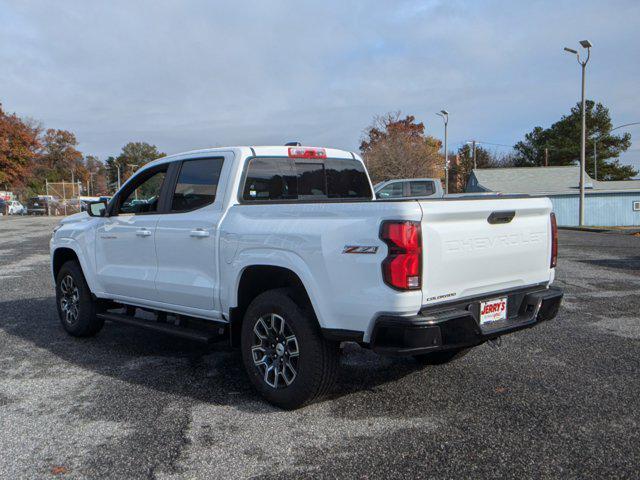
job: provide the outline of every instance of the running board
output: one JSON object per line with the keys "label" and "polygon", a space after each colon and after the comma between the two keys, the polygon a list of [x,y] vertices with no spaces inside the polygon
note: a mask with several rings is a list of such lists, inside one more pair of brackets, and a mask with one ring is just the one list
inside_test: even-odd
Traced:
{"label": "running board", "polygon": [[110,313],[100,313],[96,315],[102,319],[123,324],[142,328],[171,335],[177,337],[207,344],[214,340],[220,339],[220,334],[217,332],[224,327],[212,326],[211,331],[204,329],[199,329],[183,326],[178,326],[168,323],[163,323],[151,320],[146,320],[127,315],[108,312]]}

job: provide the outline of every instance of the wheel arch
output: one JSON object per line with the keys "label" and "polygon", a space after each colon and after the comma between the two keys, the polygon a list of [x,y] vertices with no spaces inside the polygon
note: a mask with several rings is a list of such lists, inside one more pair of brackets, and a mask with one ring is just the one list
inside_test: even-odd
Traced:
{"label": "wheel arch", "polygon": [[308,308],[315,321],[320,325],[316,310],[308,289],[300,275],[290,268],[286,266],[267,264],[246,265],[239,274],[235,292],[236,296],[234,306],[229,309],[229,319],[231,327],[231,341],[233,345],[239,345],[240,331],[245,312],[251,301],[259,295],[269,290],[288,287],[293,289],[295,293],[294,301],[300,306]]}
{"label": "wheel arch", "polygon": [[64,263],[70,260],[76,260],[80,266],[80,267],[91,292],[95,292],[95,287],[91,273],[87,270],[88,266],[80,252],[78,247],[72,242],[67,242],[55,248],[52,253],[51,266],[51,271],[55,285],[57,275]]}
{"label": "wheel arch", "polygon": [[74,260],[80,263],[79,257],[76,252],[72,248],[68,247],[60,247],[55,250],[53,254],[52,263],[52,273],[55,280],[61,268],[67,261]]}

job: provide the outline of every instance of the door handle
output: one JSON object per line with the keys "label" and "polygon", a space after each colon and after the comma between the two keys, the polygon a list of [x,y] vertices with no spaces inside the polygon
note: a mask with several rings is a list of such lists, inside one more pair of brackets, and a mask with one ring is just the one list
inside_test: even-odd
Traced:
{"label": "door handle", "polygon": [[193,230],[191,230],[190,235],[191,237],[195,237],[200,238],[209,237],[210,235],[209,231],[206,230],[202,228],[197,228]]}
{"label": "door handle", "polygon": [[146,229],[139,229],[136,231],[136,235],[139,236],[143,237],[147,237],[152,235],[152,233],[150,230]]}

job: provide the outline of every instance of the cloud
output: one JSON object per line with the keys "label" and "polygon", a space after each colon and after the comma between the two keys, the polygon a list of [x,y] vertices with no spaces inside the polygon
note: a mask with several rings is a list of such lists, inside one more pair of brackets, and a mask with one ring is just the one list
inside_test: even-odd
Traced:
{"label": "cloud", "polygon": [[634,20],[640,17],[640,4],[635,1],[594,2],[432,1],[326,1],[320,2],[269,1],[210,2],[206,1],[0,2],[0,99],[7,110],[42,120],[45,126],[70,129],[78,135],[83,152],[105,156],[116,153],[124,143],[134,140],[149,141],[168,153],[215,145],[248,144],[279,144],[292,140],[357,150],[362,131],[375,114],[398,110],[418,116],[433,134],[439,135],[442,127],[433,112],[446,108],[451,112],[450,135],[453,145],[473,138],[511,145],[535,125],[547,126],[569,110],[579,97],[579,66],[561,49],[587,36],[595,45],[589,68],[588,95],[610,107],[615,124],[640,120],[640,100],[635,92],[640,71],[640,35]]}

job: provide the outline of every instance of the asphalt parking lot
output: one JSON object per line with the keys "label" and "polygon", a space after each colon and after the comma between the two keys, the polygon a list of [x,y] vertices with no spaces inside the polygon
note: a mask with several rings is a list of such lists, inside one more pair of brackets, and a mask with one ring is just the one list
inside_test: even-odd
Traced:
{"label": "asphalt parking lot", "polygon": [[557,284],[566,288],[564,306],[556,320],[504,338],[500,349],[484,344],[458,360],[443,366],[420,367],[413,359],[384,359],[354,345],[345,347],[338,384],[329,400],[294,412],[282,412],[264,403],[250,388],[244,376],[239,354],[222,343],[206,347],[121,325],[109,324],[94,339],[78,340],[66,335],[58,322],[49,270],[48,240],[56,218],[0,218],[0,478],[227,478],[231,477],[462,478],[508,477],[567,478],[638,478],[640,469],[640,238],[627,235],[561,231]]}

